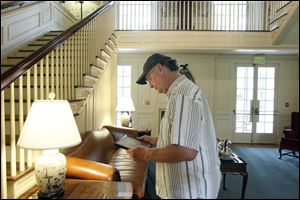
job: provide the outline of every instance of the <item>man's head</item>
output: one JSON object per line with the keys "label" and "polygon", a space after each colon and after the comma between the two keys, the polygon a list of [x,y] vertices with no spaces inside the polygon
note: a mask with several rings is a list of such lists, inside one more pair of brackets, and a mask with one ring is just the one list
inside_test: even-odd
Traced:
{"label": "man's head", "polygon": [[176,71],[180,68],[178,68],[176,60],[175,60],[170,57],[158,53],[151,55],[146,61],[143,67],[143,72],[140,76],[138,80],[136,82],[137,84],[141,84],[142,85],[147,84],[146,79],[146,78],[154,69],[157,65],[158,64],[165,66],[171,70],[169,71]]}

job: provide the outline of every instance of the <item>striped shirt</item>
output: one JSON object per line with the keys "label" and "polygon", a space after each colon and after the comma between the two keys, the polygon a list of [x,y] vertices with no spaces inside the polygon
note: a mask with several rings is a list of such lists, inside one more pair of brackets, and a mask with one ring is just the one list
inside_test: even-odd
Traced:
{"label": "striped shirt", "polygon": [[165,114],[161,122],[161,126],[157,146],[159,148],[164,147],[171,144],[175,144],[194,149],[198,152],[196,158],[191,161],[186,161],[175,163],[170,163],[156,162],[156,193],[162,198],[190,199],[201,198],[217,198],[221,180],[220,163],[218,155],[216,135],[208,103],[205,97],[197,86],[184,76],[179,76],[172,84],[167,93],[168,101]]}

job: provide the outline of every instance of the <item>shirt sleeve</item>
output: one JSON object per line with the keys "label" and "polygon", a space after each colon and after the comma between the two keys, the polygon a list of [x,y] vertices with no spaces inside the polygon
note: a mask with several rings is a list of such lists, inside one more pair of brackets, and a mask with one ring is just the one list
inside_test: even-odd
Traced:
{"label": "shirt sleeve", "polygon": [[178,95],[176,98],[175,112],[173,122],[171,134],[172,136],[172,143],[194,149],[198,151],[200,142],[200,132],[203,120],[201,106],[198,102],[196,102],[189,98],[183,95]]}

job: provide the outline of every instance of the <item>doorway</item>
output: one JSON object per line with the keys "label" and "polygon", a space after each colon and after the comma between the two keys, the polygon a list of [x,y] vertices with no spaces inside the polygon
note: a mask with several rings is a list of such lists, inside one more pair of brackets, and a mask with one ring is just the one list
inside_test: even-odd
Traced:
{"label": "doorway", "polygon": [[235,127],[234,140],[238,142],[249,143],[275,143],[275,135],[274,131],[276,126],[276,115],[275,108],[276,102],[275,98],[276,86],[276,66],[270,66],[256,65],[242,66],[240,65],[236,67],[236,104],[234,112],[235,114]]}

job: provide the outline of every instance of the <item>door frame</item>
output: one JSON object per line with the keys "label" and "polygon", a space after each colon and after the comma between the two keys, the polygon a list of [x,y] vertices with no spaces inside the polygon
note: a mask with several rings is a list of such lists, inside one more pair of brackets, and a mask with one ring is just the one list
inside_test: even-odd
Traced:
{"label": "door frame", "polygon": [[[236,98],[237,92],[236,88],[237,80],[237,67],[255,67],[254,72],[254,77],[253,90],[255,89],[257,92],[257,82],[258,78],[257,75],[258,71],[258,67],[273,67],[275,68],[274,99],[274,104],[273,133],[271,134],[257,134],[255,129],[254,128],[256,125],[256,120],[258,116],[254,114],[253,117],[255,122],[253,123],[252,128],[252,133],[236,133],[235,131],[236,127],[236,116],[237,115],[233,114],[233,121],[232,119],[233,124],[232,128],[233,132],[232,137],[233,142],[241,143],[245,143],[268,144],[275,144],[276,142],[277,135],[278,117],[278,110],[277,112],[278,104],[277,96],[278,90],[278,75],[279,65],[276,63],[268,63],[256,65],[252,63],[242,63],[238,62],[240,63],[234,63],[233,70],[234,79],[233,80],[233,95],[234,93],[233,102],[234,110],[232,111],[236,110]],[[256,95],[254,91],[253,95],[253,99],[257,100],[257,93],[256,91]]]}

